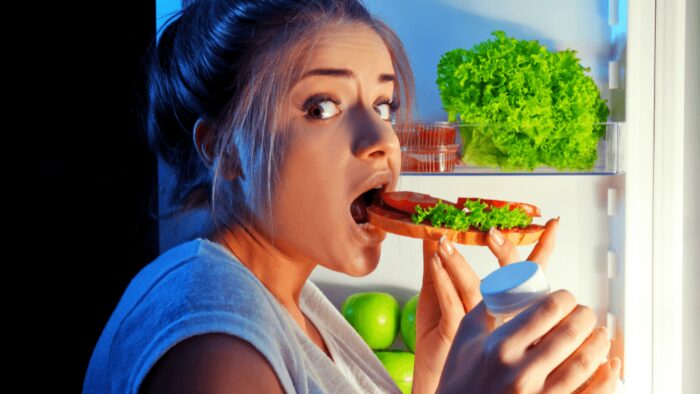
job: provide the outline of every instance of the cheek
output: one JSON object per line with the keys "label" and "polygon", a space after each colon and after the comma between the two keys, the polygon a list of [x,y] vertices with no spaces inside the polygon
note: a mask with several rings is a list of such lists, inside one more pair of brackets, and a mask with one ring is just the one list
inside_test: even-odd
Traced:
{"label": "cheek", "polygon": [[335,152],[330,152],[322,141],[300,141],[288,148],[288,155],[284,166],[281,170],[275,205],[272,213],[279,240],[295,251],[286,251],[291,254],[302,255],[315,260],[326,260],[332,257],[335,240],[342,233],[341,229],[345,220],[342,207],[347,197],[346,187],[340,171],[343,159]]}
{"label": "cheek", "polygon": [[[321,131],[304,138],[299,138],[288,145],[284,168],[280,172],[280,183],[277,189],[276,201],[272,213],[279,247],[286,254],[301,260],[321,264],[332,270],[339,271],[355,276],[363,276],[374,270],[379,260],[380,246],[363,247],[355,239],[349,211],[350,187],[350,180],[357,178],[357,172],[353,173],[352,155],[348,146],[349,142],[343,140],[341,133],[325,133]],[[395,166],[397,172],[400,165],[400,152],[397,151],[390,161],[390,165]]]}
{"label": "cheek", "polygon": [[[393,174],[398,174],[395,176],[399,177],[401,172],[401,168],[402,156],[400,146],[397,141],[397,146],[399,146],[399,148],[395,150],[391,160],[389,161],[390,169],[391,170]],[[396,185],[399,182],[395,182]]]}

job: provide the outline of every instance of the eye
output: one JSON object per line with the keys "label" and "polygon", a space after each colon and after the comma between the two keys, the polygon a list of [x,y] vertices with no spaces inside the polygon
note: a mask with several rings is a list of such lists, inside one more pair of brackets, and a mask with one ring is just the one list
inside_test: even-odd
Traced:
{"label": "eye", "polygon": [[375,107],[376,111],[379,115],[381,119],[386,121],[391,120],[391,109],[389,104],[388,103],[384,103],[379,105]]}
{"label": "eye", "polygon": [[394,101],[388,101],[388,100],[378,104],[374,107],[376,111],[382,120],[387,121],[392,121],[392,115],[397,111],[398,107],[398,102]]}
{"label": "eye", "polygon": [[333,118],[342,112],[339,107],[340,102],[328,96],[314,96],[307,100],[302,109],[307,117],[314,119],[323,120]]}

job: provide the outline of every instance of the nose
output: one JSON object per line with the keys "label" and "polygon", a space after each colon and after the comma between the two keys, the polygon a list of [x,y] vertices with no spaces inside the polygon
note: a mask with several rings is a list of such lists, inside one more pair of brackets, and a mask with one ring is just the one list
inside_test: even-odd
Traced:
{"label": "nose", "polygon": [[379,118],[375,111],[371,113],[356,117],[357,123],[355,127],[353,146],[353,154],[360,159],[376,159],[392,157],[400,148],[398,138],[389,122],[384,121]]}

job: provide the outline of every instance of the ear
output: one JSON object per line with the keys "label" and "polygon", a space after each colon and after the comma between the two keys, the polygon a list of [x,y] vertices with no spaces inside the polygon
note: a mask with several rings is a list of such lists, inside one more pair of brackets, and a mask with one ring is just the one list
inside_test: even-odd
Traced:
{"label": "ear", "polygon": [[[214,143],[215,139],[214,126],[212,121],[204,117],[200,117],[195,123],[193,131],[193,143],[200,157],[209,169],[213,168],[215,160]],[[229,180],[233,180],[237,177],[242,175],[238,158],[236,152],[228,152],[225,161],[234,169],[224,169],[224,177]]]}
{"label": "ear", "polygon": [[195,123],[193,131],[193,143],[200,157],[207,166],[207,167],[211,169],[213,165],[214,159],[212,137],[213,128],[211,122],[203,117],[200,117]]}

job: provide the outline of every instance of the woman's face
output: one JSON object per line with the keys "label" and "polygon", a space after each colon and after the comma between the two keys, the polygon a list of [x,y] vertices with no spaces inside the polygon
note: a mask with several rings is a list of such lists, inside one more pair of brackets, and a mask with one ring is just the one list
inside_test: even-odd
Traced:
{"label": "woman's face", "polygon": [[277,244],[281,251],[294,259],[322,265],[330,269],[356,276],[366,275],[375,269],[380,257],[380,245],[386,234],[368,224],[357,225],[364,220],[364,203],[358,203],[362,194],[375,187],[383,187],[387,190],[395,190],[399,174],[401,157],[398,139],[390,123],[390,116],[394,109],[393,96],[395,75],[389,52],[380,37],[367,26],[354,24],[335,27],[324,31],[299,82],[292,89],[289,102],[289,125],[285,158],[273,208],[273,218],[278,236]]}

